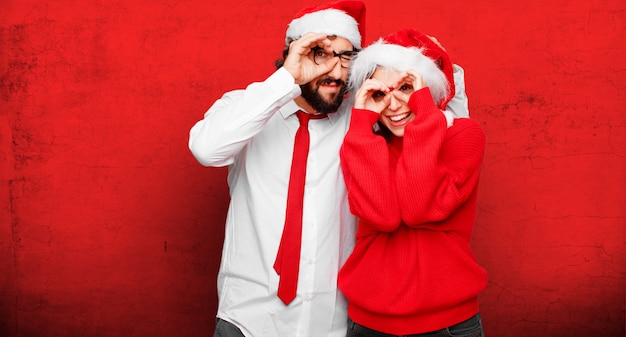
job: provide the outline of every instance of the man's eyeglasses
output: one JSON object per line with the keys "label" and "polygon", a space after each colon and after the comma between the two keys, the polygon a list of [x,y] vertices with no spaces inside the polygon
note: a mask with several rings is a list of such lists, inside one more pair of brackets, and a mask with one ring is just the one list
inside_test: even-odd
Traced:
{"label": "man's eyeglasses", "polygon": [[332,50],[332,54],[326,52],[323,48],[319,47],[312,48],[313,59],[316,64],[320,65],[324,63],[334,57],[339,57],[342,68],[348,68],[350,65],[353,57],[357,54],[357,50],[348,50],[337,53]]}

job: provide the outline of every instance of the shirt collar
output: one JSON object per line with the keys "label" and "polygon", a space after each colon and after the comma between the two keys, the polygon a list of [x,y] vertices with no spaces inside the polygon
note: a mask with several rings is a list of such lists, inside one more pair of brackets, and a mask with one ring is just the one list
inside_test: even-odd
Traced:
{"label": "shirt collar", "polygon": [[[304,110],[296,104],[296,102],[292,100],[285,105],[280,109],[280,112],[284,119],[288,118],[289,116],[293,115],[299,110]],[[338,118],[337,114],[341,112],[339,111],[336,112],[327,114],[328,118],[333,125]],[[344,101],[344,102],[340,108],[340,110],[345,108],[346,103],[351,103],[349,102]]]}

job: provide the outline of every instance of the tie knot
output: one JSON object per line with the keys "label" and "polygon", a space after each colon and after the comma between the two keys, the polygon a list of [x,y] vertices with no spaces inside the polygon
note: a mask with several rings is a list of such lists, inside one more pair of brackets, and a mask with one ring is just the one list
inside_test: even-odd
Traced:
{"label": "tie knot", "polygon": [[301,110],[298,110],[296,114],[300,122],[300,125],[308,125],[308,121],[311,119],[320,119],[325,118],[328,116],[325,114],[319,114],[315,115],[309,114]]}

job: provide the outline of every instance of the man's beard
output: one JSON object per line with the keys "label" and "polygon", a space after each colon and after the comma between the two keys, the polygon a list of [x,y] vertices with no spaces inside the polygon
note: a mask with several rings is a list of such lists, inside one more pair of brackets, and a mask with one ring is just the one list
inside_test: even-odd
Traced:
{"label": "man's beard", "polygon": [[[337,111],[342,103],[345,92],[345,81],[334,79],[327,77],[316,82],[317,87],[313,87],[313,84],[310,82],[300,86],[301,88],[301,95],[309,105],[319,113],[331,113]],[[325,83],[328,84],[334,82],[339,86],[343,86],[343,88],[339,94],[331,102],[327,102],[319,93],[320,86]]]}

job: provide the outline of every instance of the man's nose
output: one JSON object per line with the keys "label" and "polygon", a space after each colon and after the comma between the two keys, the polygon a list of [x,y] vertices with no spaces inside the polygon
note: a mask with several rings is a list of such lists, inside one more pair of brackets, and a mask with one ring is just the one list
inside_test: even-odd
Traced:
{"label": "man's nose", "polygon": [[338,79],[345,81],[345,78],[343,78],[343,73],[341,63],[338,59],[338,61],[328,74],[331,78]]}

